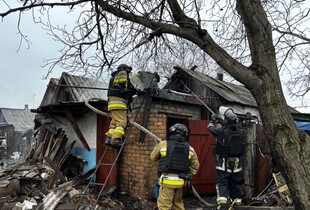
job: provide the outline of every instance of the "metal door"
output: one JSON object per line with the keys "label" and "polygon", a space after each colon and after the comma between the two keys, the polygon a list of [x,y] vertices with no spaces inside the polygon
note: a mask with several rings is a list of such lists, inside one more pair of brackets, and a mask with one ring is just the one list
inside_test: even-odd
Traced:
{"label": "metal door", "polygon": [[215,137],[209,132],[207,128],[208,122],[207,120],[189,120],[188,126],[189,128],[189,141],[190,145],[194,148],[197,154],[200,163],[200,167],[198,173],[192,178],[192,183],[198,193],[215,193],[216,191],[215,187],[216,183],[216,172],[215,165],[216,167],[215,152]]}

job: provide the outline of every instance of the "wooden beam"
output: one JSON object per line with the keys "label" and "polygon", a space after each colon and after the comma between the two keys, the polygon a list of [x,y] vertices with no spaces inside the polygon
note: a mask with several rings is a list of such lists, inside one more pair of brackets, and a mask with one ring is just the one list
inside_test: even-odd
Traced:
{"label": "wooden beam", "polygon": [[87,142],[75,120],[72,114],[69,110],[68,111],[66,108],[65,113],[69,120],[78,137],[79,137],[79,139],[86,150],[90,151],[90,148]]}
{"label": "wooden beam", "polygon": [[69,146],[67,150],[64,154],[60,160],[58,164],[59,169],[65,161],[69,155],[76,141],[75,139]]}
{"label": "wooden beam", "polygon": [[67,181],[66,179],[62,174],[62,173],[54,162],[48,157],[44,157],[44,159],[49,166],[55,171],[55,176],[57,176],[61,181],[65,182]]}
{"label": "wooden beam", "polygon": [[246,198],[250,198],[254,196],[255,182],[255,164],[257,161],[255,153],[256,153],[256,146],[255,148],[256,142],[256,123],[251,121],[252,117],[251,113],[247,112],[246,115],[246,120],[244,126],[244,166],[243,164],[244,170],[243,169],[244,177],[244,190],[245,196]]}

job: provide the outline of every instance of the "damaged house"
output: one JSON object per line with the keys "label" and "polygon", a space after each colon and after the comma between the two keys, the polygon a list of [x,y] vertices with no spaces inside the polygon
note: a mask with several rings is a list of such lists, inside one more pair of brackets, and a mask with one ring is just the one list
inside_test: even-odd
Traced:
{"label": "damaged house", "polygon": [[[154,146],[158,143],[156,139],[134,126],[128,127],[126,143],[117,161],[113,164],[118,154],[114,149],[107,149],[104,144],[105,136],[109,123],[109,117],[97,113],[87,107],[85,101],[105,113],[107,108],[106,97],[106,91],[107,85],[98,83],[95,85],[88,79],[63,73],[56,85],[50,85],[44,98],[37,112],[47,120],[51,120],[57,129],[61,128],[65,130],[68,138],[68,144],[74,140],[71,153],[83,160],[84,164],[83,174],[87,172],[100,162],[101,155],[108,150],[103,164],[111,164],[107,166],[100,166],[96,174],[96,183],[106,183],[106,188],[117,184],[119,191],[123,191],[138,199],[149,200],[154,197],[153,193],[154,183],[157,177],[157,166],[152,163],[149,156]],[[194,176],[192,183],[198,193],[215,193],[215,162],[213,152],[215,139],[206,129],[208,120],[212,113],[203,104],[207,104],[212,110],[216,110],[223,105],[235,105],[239,103],[239,110],[243,111],[240,116],[245,116],[245,111],[253,109],[256,105],[253,98],[246,89],[232,84],[230,92],[235,91],[234,95],[224,90],[218,93],[211,89],[208,80],[200,81],[202,77],[195,72],[177,67],[176,72],[163,89],[153,88],[148,89],[144,95],[133,98],[132,111],[129,115],[130,120],[139,124],[161,139],[166,139],[169,127],[176,123],[182,123],[188,126],[190,133],[188,138],[191,145],[195,146],[201,165],[198,174]],[[222,81],[217,84],[215,79],[206,76],[219,91],[230,84]],[[203,103],[194,96],[187,88],[199,95]],[[83,86],[98,88],[94,89],[78,88]],[[113,165],[113,171],[109,171]]]}
{"label": "damaged house", "polygon": [[[76,208],[83,206],[83,200],[86,191],[91,189],[104,194],[106,190],[116,187],[118,191],[141,200],[149,201],[154,199],[153,191],[157,177],[157,165],[150,160],[150,154],[159,139],[166,139],[169,127],[176,123],[185,124],[189,129],[188,141],[196,150],[201,166],[198,172],[193,178],[191,183],[198,193],[206,193],[215,194],[215,158],[214,153],[215,139],[207,129],[208,121],[212,114],[224,107],[233,108],[240,119],[240,124],[246,132],[246,163],[248,168],[244,175],[245,190],[247,195],[254,195],[256,189],[262,190],[267,184],[270,172],[266,162],[266,158],[262,158],[261,162],[255,159],[258,149],[255,144],[266,149],[263,134],[257,139],[257,132],[261,132],[259,126],[260,118],[256,108],[256,103],[250,92],[242,86],[222,81],[220,77],[216,79],[190,69],[175,67],[175,71],[163,89],[155,85],[150,88],[145,85],[145,93],[134,97],[131,106],[133,111],[129,114],[130,124],[126,133],[125,144],[120,150],[113,149],[104,145],[105,133],[108,129],[110,118],[106,115],[107,109],[107,84],[102,82],[83,77],[63,73],[59,79],[51,79],[41,104],[39,108],[31,111],[36,113],[34,139],[36,143],[26,161],[32,162],[41,161],[45,162],[48,166],[35,170],[30,177],[37,177],[38,173],[45,174],[47,183],[41,191],[51,196],[57,194],[52,207],[47,198],[39,204],[41,209],[55,209],[60,201],[66,194],[70,194],[71,204]],[[139,72],[141,78],[148,78],[153,73],[145,72]],[[20,180],[24,180],[29,177],[29,172],[20,174]],[[267,167],[260,167],[262,171],[256,171],[256,166],[263,163]],[[99,197],[91,199],[93,205],[97,205]],[[14,184],[10,183],[7,188],[12,191]],[[84,186],[80,191],[75,193],[74,189],[78,189]],[[264,155],[268,154],[268,149],[264,150]],[[144,131],[141,127],[147,129],[150,133]]]}
{"label": "damaged house", "polygon": [[30,111],[28,105],[25,105],[24,109],[0,108],[0,139],[1,159],[11,158],[15,153],[17,158],[21,154],[24,158],[30,152],[31,146],[31,140],[33,133],[34,122],[35,114]]}

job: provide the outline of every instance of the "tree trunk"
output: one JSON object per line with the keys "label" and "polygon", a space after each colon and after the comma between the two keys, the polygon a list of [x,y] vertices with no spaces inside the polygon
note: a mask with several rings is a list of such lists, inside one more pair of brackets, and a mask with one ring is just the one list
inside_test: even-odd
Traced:
{"label": "tree trunk", "polygon": [[274,51],[271,27],[263,7],[260,1],[250,0],[237,0],[236,8],[244,23],[246,30],[252,58],[252,64],[248,70],[254,78],[246,79],[240,73],[237,68],[232,71],[234,77],[244,84],[251,92],[256,100],[258,107],[271,149],[273,160],[281,173],[286,180],[288,186],[294,202],[295,208],[299,210],[310,210],[310,156],[308,155],[310,151],[310,139],[307,135],[302,135],[295,124],[288,107],[282,89],[277,66],[275,49]]}
{"label": "tree trunk", "polygon": [[285,179],[287,183],[295,205],[296,209],[301,210],[306,210],[310,209],[310,156],[308,155],[310,151],[310,141],[309,137],[305,135],[302,137],[299,133],[283,96],[276,91],[279,84],[275,83],[273,78],[265,74],[261,79],[264,81],[264,85],[259,87],[256,89],[251,91],[255,96],[260,112],[262,118],[263,126],[268,136],[268,140],[270,144],[273,160]]}

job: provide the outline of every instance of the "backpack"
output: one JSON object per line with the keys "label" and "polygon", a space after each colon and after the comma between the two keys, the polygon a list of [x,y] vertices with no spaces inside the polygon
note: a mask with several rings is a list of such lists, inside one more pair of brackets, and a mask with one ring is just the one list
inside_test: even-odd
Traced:
{"label": "backpack", "polygon": [[221,142],[217,141],[216,146],[216,154],[222,157],[239,157],[242,155],[243,151],[243,137],[242,132],[238,129],[234,131],[229,129],[224,128],[224,137],[225,135],[223,142]]}
{"label": "backpack", "polygon": [[189,145],[186,141],[181,141],[169,140],[167,143],[167,149],[166,156],[165,158],[161,158],[159,162],[159,171],[161,172],[170,173],[183,174],[187,174],[189,170],[189,158],[188,160],[189,154]]}

